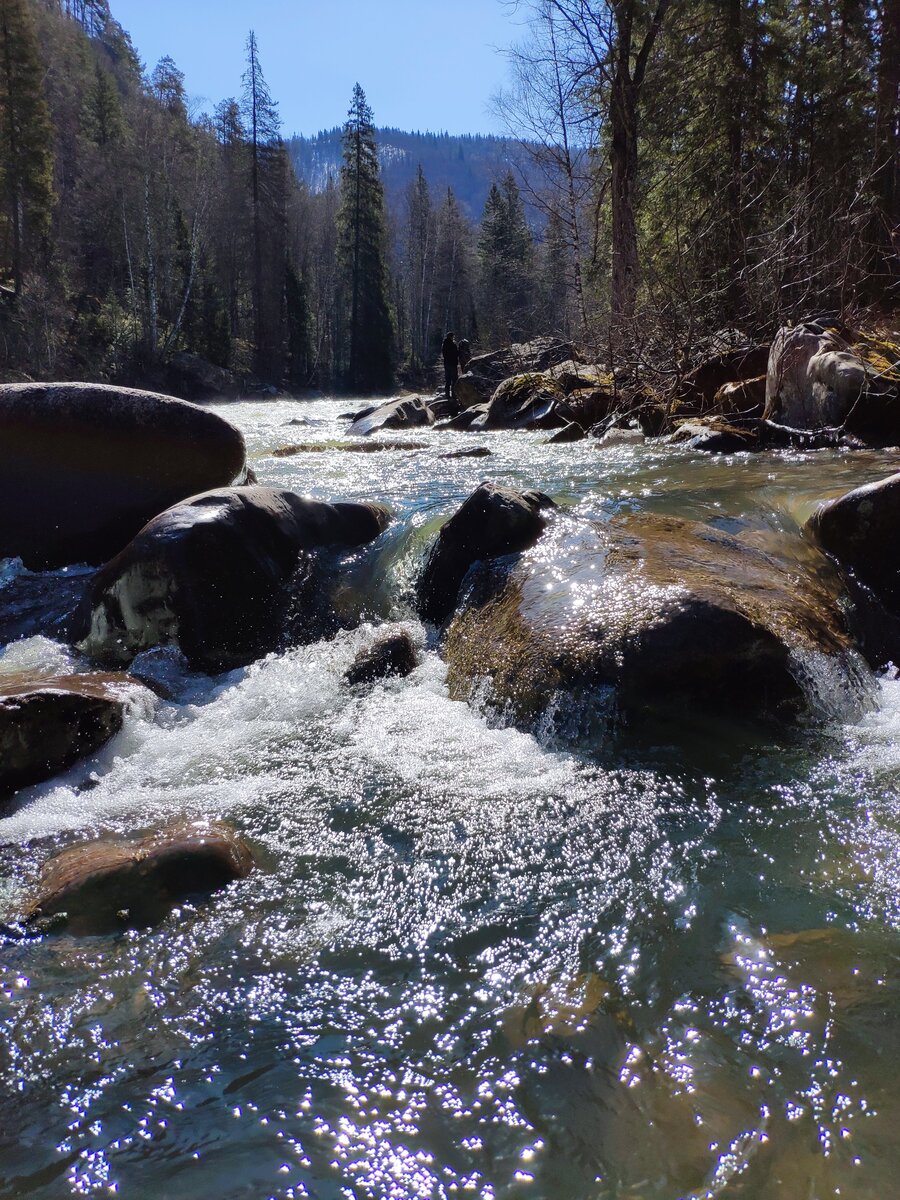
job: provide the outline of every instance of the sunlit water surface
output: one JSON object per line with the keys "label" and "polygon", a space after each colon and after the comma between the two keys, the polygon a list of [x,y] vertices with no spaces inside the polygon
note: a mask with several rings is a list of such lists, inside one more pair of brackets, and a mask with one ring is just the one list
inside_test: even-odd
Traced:
{"label": "sunlit water surface", "polygon": [[[609,743],[580,758],[448,698],[443,665],[408,606],[409,585],[430,532],[483,478],[540,489],[587,516],[646,509],[711,520],[725,529],[792,529],[822,498],[893,470],[891,455],[706,458],[669,447],[543,446],[544,435],[413,433],[388,440],[429,443],[429,450],[341,451],[347,401],[275,401],[221,407],[244,431],[259,480],[321,498],[387,500],[397,518],[379,546],[350,565],[348,587],[369,597],[369,625],[210,681],[163,663],[177,700],[137,704],[120,735],[102,752],[57,781],[28,791],[0,827],[0,901],[9,908],[52,847],[75,834],[146,830],[182,813],[226,818],[251,839],[261,866],[249,879],[148,931],[77,940],[61,934],[0,944],[0,1196],[420,1198],[473,1197],[810,1200],[833,1196],[880,1200],[896,1195],[900,1158],[900,681],[879,680],[877,708],[852,726],[837,717],[801,732],[695,727],[692,737]],[[383,620],[404,621],[425,649],[422,664],[409,679],[349,693],[340,675]],[[82,666],[59,645],[37,638],[0,651],[0,671]],[[270,451],[289,442],[322,442],[326,449],[278,459]],[[477,444],[491,448],[487,458],[438,457]]]}

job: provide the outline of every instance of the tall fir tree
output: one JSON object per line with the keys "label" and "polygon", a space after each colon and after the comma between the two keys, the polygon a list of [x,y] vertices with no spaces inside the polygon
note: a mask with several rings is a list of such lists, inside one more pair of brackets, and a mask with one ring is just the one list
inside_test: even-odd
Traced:
{"label": "tall fir tree", "polygon": [[29,0],[0,0],[0,181],[0,192],[8,234],[8,248],[4,256],[10,265],[13,289],[17,296],[21,293],[26,263],[48,231],[53,204],[53,137],[50,115],[42,87],[43,69],[41,64]]}
{"label": "tall fir tree", "polygon": [[339,372],[344,386],[361,393],[387,391],[392,384],[394,361],[394,325],[390,296],[384,200],[372,114],[361,86],[357,83],[354,88],[351,105],[343,132],[343,161],[340,178],[340,207],[338,217],[338,266]]}
{"label": "tall fir tree", "polygon": [[253,301],[255,357],[258,374],[271,376],[279,374],[284,310],[282,285],[265,287],[265,279],[284,281],[284,233],[286,188],[288,172],[276,103],[271,96],[261,66],[255,33],[251,29],[246,46],[246,67],[243,79],[243,117],[248,141],[253,260]]}
{"label": "tall fir tree", "polygon": [[534,249],[532,236],[526,220],[521,195],[513,174],[509,170],[498,185],[493,184],[489,193],[482,218],[479,251],[481,275],[481,305],[484,316],[483,325],[488,338],[495,343],[527,339],[534,332],[538,318],[534,272]]}

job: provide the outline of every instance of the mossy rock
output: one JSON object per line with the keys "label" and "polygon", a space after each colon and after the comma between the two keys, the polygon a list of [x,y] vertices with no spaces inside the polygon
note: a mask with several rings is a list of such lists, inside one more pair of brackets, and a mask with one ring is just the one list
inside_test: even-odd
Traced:
{"label": "mossy rock", "polygon": [[531,728],[553,714],[561,728],[581,713],[600,712],[606,720],[664,711],[746,714],[783,720],[795,718],[810,706],[805,663],[814,659],[852,692],[858,683],[842,614],[840,582],[825,557],[798,539],[768,545],[679,518],[646,515],[599,525],[559,516],[536,545],[511,568],[489,563],[469,575],[467,601],[449,627],[445,645],[450,693],[458,699],[481,695],[518,724]]}

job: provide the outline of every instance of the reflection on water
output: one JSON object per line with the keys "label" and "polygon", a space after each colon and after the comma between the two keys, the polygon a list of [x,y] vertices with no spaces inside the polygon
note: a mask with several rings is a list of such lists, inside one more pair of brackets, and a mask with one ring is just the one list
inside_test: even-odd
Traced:
{"label": "reflection on water", "polygon": [[[10,901],[55,840],[75,830],[151,828],[175,812],[222,814],[252,837],[263,868],[201,908],[183,908],[158,929],[111,938],[4,941],[0,954],[0,1196],[267,1197],[539,1197],[543,1200],[814,1199],[837,1195],[882,1200],[896,1191],[900,1040],[900,681],[883,679],[877,709],[850,726],[832,720],[801,734],[710,728],[707,743],[623,745],[593,760],[552,750],[447,698],[444,667],[432,650],[411,678],[350,695],[340,676],[372,631],[364,628],[208,682],[162,660],[178,701],[133,711],[115,742],[61,779],[33,790],[0,826],[0,896]],[[372,619],[410,618],[403,596],[422,546],[437,522],[484,477],[538,487],[596,520],[638,509],[703,518],[729,532],[795,529],[819,499],[891,470],[888,456],[831,454],[715,460],[664,447],[541,446],[540,435],[479,434],[490,458],[438,460],[430,451],[269,455],[294,437],[284,422],[304,415],[303,441],[339,439],[341,402],[230,405],[227,413],[244,427],[260,479],[316,496],[388,499],[398,516],[372,583]],[[53,643],[31,641],[0,657],[0,670],[63,661]],[[444,451],[475,444],[467,435],[414,431]]]}

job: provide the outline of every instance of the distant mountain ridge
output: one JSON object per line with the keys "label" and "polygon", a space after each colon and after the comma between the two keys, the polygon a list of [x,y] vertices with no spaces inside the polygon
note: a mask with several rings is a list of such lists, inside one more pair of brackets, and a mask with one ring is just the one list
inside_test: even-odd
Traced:
{"label": "distant mountain ridge", "polygon": [[[480,218],[491,183],[520,162],[523,156],[518,142],[493,135],[408,132],[392,128],[380,128],[376,132],[383,178],[389,207],[395,210],[401,203],[407,186],[414,178],[420,163],[437,202],[448,186],[452,188],[466,215],[475,222]],[[314,192],[323,191],[330,176],[337,178],[341,162],[341,127],[336,127],[311,137],[296,135],[288,139],[287,143],[296,173]]]}

